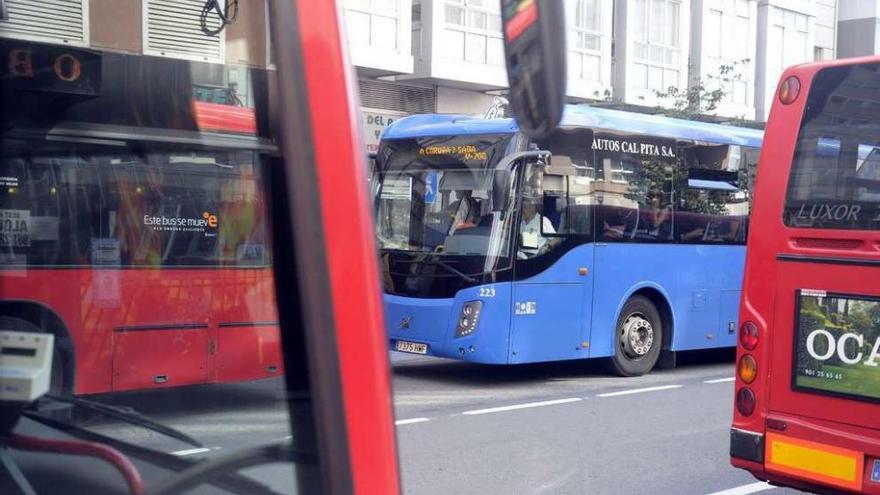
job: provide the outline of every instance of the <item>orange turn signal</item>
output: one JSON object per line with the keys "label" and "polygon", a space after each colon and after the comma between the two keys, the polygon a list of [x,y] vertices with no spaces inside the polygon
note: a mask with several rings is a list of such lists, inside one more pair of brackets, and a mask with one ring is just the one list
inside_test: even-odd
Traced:
{"label": "orange turn signal", "polygon": [[752,355],[746,354],[741,357],[737,367],[738,374],[741,380],[748,384],[752,383],[755,379],[757,375],[757,365],[756,361]]}

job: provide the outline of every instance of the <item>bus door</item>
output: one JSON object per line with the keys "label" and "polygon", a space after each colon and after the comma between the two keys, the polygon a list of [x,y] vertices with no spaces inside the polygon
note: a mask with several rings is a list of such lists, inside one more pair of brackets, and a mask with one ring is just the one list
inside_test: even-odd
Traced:
{"label": "bus door", "polygon": [[[880,101],[880,63],[822,69],[816,74],[808,94],[796,146],[783,207],[784,239],[778,246],[773,320],[774,344],[771,366],[773,372],[769,406],[772,411],[785,411],[880,430],[880,417],[871,403],[880,401],[880,273],[880,117],[867,107]],[[845,125],[857,119],[858,125]]]}
{"label": "bus door", "polygon": [[[578,203],[572,192],[577,183],[574,170],[566,156],[553,157],[554,165],[527,164],[517,205],[519,221],[512,314],[510,362],[515,363],[582,358],[589,357],[589,323],[591,313],[592,287],[588,276],[593,258],[592,245],[588,244],[591,227],[587,206]],[[557,165],[567,160],[567,165]]]}

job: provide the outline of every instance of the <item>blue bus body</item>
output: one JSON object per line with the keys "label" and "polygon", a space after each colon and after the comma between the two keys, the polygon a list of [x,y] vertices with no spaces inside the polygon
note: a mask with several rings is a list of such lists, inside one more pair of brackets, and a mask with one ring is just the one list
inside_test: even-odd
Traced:
{"label": "blue bus body", "polygon": [[[734,346],[745,252],[744,237],[735,244],[709,244],[697,242],[604,242],[597,238],[571,248],[533,274],[472,285],[442,297],[417,297],[387,293],[383,296],[390,349],[398,349],[398,342],[427,344],[416,351],[429,355],[491,364],[508,364],[614,356],[618,321],[624,304],[636,293],[654,302],[668,330],[664,336],[663,350],[676,351]],[[561,127],[671,139],[681,142],[736,146],[756,150],[761,146],[762,131],[581,106],[569,106],[565,113]],[[520,140],[515,123],[509,119],[483,120],[465,116],[423,115],[400,119],[386,130],[382,141],[441,136],[509,135]],[[481,301],[476,329],[468,335],[455,335],[465,302]]]}

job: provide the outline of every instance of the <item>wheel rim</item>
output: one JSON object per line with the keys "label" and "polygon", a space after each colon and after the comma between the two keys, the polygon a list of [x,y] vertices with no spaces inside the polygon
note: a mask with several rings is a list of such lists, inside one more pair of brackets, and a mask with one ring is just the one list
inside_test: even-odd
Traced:
{"label": "wheel rim", "polygon": [[634,313],[627,316],[622,325],[619,333],[620,339],[620,345],[626,357],[630,359],[639,359],[648,354],[653,346],[654,340],[654,329],[650,321],[642,313]]}

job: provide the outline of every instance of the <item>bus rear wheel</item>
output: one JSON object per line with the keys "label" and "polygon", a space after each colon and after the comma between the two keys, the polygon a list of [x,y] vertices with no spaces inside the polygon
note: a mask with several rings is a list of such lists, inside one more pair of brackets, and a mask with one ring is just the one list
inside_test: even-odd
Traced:
{"label": "bus rear wheel", "polygon": [[624,306],[617,321],[615,336],[615,352],[610,361],[612,371],[621,376],[639,376],[647,373],[652,370],[659,358],[663,340],[663,333],[662,322],[659,312],[652,302],[645,297],[638,295],[629,299]]}

